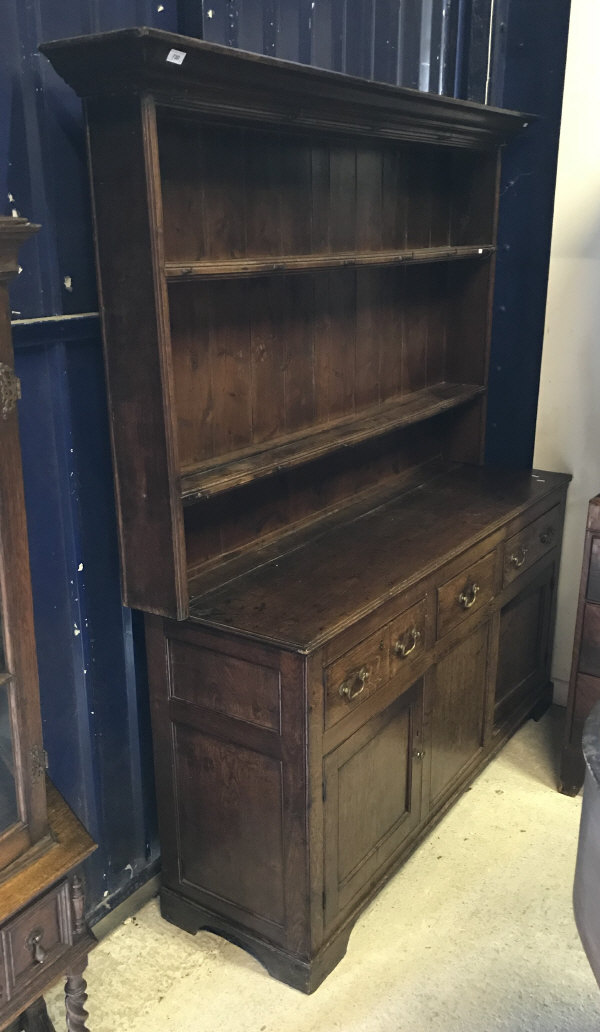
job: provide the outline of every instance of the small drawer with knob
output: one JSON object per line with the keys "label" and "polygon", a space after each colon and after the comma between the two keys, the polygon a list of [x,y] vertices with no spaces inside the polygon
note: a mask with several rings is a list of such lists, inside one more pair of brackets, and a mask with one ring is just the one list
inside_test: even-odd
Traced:
{"label": "small drawer with knob", "polygon": [[388,655],[388,633],[386,628],[382,628],[363,640],[328,666],[324,671],[325,687],[325,728],[330,727],[362,703],[389,678]]}
{"label": "small drawer with knob", "polygon": [[2,945],[6,961],[7,985],[7,994],[10,998],[32,982],[68,949],[73,940],[70,894],[68,882],[64,881],[24,910],[2,928]]}
{"label": "small drawer with knob", "polygon": [[406,672],[407,677],[412,677],[412,671],[415,663],[421,659],[429,644],[428,637],[427,614],[427,599],[423,598],[417,603],[398,616],[390,625],[389,631],[390,647],[390,677],[397,677]]}
{"label": "small drawer with knob", "polygon": [[496,554],[493,550],[438,587],[437,592],[437,637],[440,638],[472,614],[478,613],[494,597],[494,590]]}
{"label": "small drawer with knob", "polygon": [[557,505],[507,540],[505,546],[504,569],[503,584],[507,585],[541,558],[548,552],[560,541],[561,525],[561,506]]}

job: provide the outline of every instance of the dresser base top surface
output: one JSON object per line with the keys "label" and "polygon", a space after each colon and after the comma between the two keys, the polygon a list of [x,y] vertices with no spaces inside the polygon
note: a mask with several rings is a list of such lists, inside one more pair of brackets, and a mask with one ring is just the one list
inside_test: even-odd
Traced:
{"label": "dresser base top surface", "polygon": [[301,651],[310,651],[459,554],[546,498],[567,487],[569,475],[537,471],[507,471],[475,466],[457,466],[372,508],[357,511],[311,536],[299,534],[295,543],[289,540],[287,550],[203,594],[191,606],[190,619],[215,627],[225,628]]}

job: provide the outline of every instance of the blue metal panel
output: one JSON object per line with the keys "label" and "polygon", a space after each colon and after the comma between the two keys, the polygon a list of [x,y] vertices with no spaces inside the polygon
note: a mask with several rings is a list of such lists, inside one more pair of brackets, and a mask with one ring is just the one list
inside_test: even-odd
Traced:
{"label": "blue metal panel", "polygon": [[17,369],[23,388],[20,416],[44,735],[53,780],[100,845],[87,864],[88,906],[94,919],[156,869],[158,855],[145,668],[140,658],[140,620],[121,606],[105,392],[97,317],[62,319],[61,315],[97,309],[87,169],[80,101],[36,51],[40,41],[143,23],[177,30],[176,0],[67,0],[57,5],[37,0],[11,0],[5,5],[0,45],[0,177],[3,209],[9,215],[13,209],[42,224],[42,231],[21,250],[22,274],[12,288],[12,309],[18,321],[14,327]]}
{"label": "blue metal panel", "polygon": [[148,706],[143,663],[135,662],[141,628],[135,614],[120,605],[117,542],[102,361],[98,318],[49,321],[14,326],[17,371],[23,383],[20,417],[44,735],[52,779],[100,845],[87,865],[88,896],[91,911],[113,903],[158,857]]}
{"label": "blue metal panel", "polygon": [[[0,82],[5,91],[0,97],[3,120],[0,159],[3,182],[8,182],[0,202],[3,213],[10,214],[13,207],[45,229],[24,248],[23,273],[13,291],[13,308],[26,318],[93,311],[97,308],[89,201],[89,193],[81,103],[36,49],[41,41],[147,23],[175,31],[177,27],[177,0],[63,0],[49,5],[42,0],[9,0],[3,5],[0,60],[6,78]],[[9,190],[15,202],[7,200]]]}
{"label": "blue metal panel", "polygon": [[[555,0],[545,5],[541,20],[537,5],[512,1],[506,21],[504,75],[498,74],[498,90],[492,89],[490,102],[535,113],[538,117],[506,151],[503,164],[497,268],[489,394],[486,460],[492,464],[525,468],[532,464],[543,335],[560,121],[569,16],[569,0]],[[543,73],[533,74],[534,69],[543,69]]]}

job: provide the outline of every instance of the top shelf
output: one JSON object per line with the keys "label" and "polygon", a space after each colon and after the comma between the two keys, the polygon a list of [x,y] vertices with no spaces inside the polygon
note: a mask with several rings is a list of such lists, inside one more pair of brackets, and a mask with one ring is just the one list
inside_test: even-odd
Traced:
{"label": "top shelf", "polygon": [[492,243],[465,246],[447,246],[376,252],[371,251],[274,257],[242,258],[188,262],[165,262],[165,270],[168,281],[173,282],[185,280],[249,277],[271,274],[338,268],[367,267],[380,267],[404,264],[420,264],[488,257],[497,250]]}

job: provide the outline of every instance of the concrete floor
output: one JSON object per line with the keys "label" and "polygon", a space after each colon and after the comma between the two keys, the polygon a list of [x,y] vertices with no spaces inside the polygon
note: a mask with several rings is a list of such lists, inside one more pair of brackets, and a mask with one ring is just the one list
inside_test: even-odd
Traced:
{"label": "concrete floor", "polygon": [[[553,710],[538,724],[528,721],[365,912],[352,933],[346,957],[311,998],[272,980],[253,958],[214,935],[200,931],[194,938],[160,920],[155,899],[107,936],[91,956],[88,983],[91,1032],[406,1032],[591,1032],[600,1029],[600,993],[581,948],[572,917],[571,894],[581,800],[556,793],[556,769],[562,711]],[[58,1028],[64,1028],[60,988],[46,998]]]}

